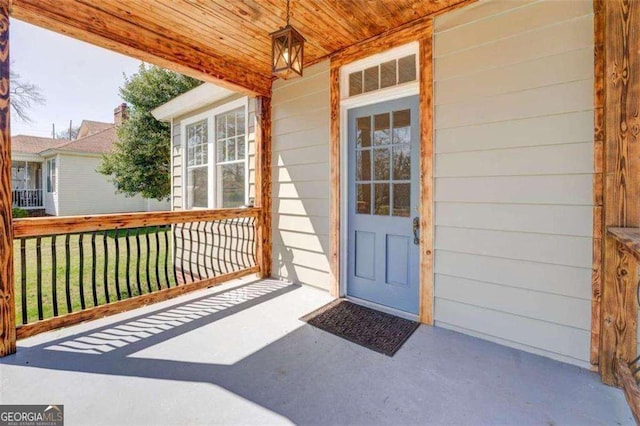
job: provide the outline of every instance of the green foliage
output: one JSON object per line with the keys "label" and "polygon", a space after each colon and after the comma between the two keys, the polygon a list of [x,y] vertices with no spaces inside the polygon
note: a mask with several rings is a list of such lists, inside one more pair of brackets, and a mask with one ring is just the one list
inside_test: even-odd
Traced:
{"label": "green foliage", "polygon": [[112,153],[105,155],[98,171],[103,174],[109,176],[120,192],[130,196],[140,194],[146,198],[165,199],[170,196],[170,124],[157,121],[151,114],[152,110],[179,95],[201,84],[201,81],[158,67],[141,64],[137,73],[129,77],[125,76],[125,83],[120,89],[120,95],[129,106],[129,117],[118,129],[118,140]]}
{"label": "green foliage", "polygon": [[29,216],[28,212],[25,210],[21,208],[12,208],[12,217],[15,218],[25,218]]}

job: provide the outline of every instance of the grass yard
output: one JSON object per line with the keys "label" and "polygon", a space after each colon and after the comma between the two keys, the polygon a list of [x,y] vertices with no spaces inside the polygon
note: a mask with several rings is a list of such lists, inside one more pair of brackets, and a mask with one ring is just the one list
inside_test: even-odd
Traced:
{"label": "grass yard", "polygon": [[[60,315],[81,310],[83,296],[86,308],[107,303],[107,291],[111,302],[118,300],[118,294],[124,299],[157,290],[159,286],[155,268],[158,267],[160,287],[166,288],[165,261],[171,287],[176,284],[173,275],[173,265],[171,251],[171,232],[165,233],[161,229],[157,234],[155,228],[146,228],[139,231],[140,257],[137,252],[136,230],[132,230],[128,239],[130,248],[129,279],[129,287],[127,287],[127,239],[123,230],[118,233],[119,256],[116,263],[116,232],[108,231],[105,239],[104,233],[96,233],[95,244],[95,268],[92,257],[92,234],[84,234],[82,244],[78,234],[69,236],[68,252],[69,264],[67,268],[67,258],[66,235],[55,237],[55,251],[52,247],[53,237],[41,238],[41,275],[42,319],[54,317],[54,300],[57,304],[57,314]],[[23,310],[27,315],[27,323],[38,321],[38,269],[37,238],[27,238],[25,242],[24,262],[26,269],[24,291],[23,286],[21,240],[14,240],[16,307],[16,324],[23,324]],[[82,246],[83,265],[81,274],[80,255]],[[105,259],[107,264],[106,270],[107,285],[105,287]],[[69,300],[67,300],[67,275],[68,274]],[[139,258],[139,288],[137,277],[138,273],[137,264]],[[149,262],[149,275],[147,280],[147,258]],[[119,287],[118,293],[116,282],[116,267]],[[53,252],[56,259],[55,271],[53,264]],[[165,238],[168,234],[168,251]],[[23,296],[27,302],[24,310]],[[68,301],[72,309],[68,310]],[[147,236],[150,242],[147,247]],[[157,246],[156,236],[159,242]],[[95,276],[95,288],[93,284]]]}

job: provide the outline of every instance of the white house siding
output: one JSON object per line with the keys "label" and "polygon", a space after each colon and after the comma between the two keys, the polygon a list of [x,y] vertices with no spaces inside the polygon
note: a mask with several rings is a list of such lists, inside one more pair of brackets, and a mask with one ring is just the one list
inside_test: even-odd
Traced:
{"label": "white house siding", "polygon": [[147,201],[140,196],[132,197],[127,197],[121,194],[116,194],[116,189],[113,183],[106,177],[96,171],[102,161],[101,157],[78,156],[67,154],[58,156],[58,181],[57,192],[59,216],[143,211],[147,210]]}
{"label": "white house siding", "polygon": [[592,1],[484,1],[435,19],[435,320],[437,325],[586,367],[589,361],[592,240],[593,102],[593,18]]}
{"label": "white house siding", "polygon": [[274,82],[272,98],[272,165],[273,193],[273,276],[325,289],[329,288],[329,258],[330,152],[330,117],[329,62],[325,61],[305,69],[304,77],[286,81],[278,80]]}

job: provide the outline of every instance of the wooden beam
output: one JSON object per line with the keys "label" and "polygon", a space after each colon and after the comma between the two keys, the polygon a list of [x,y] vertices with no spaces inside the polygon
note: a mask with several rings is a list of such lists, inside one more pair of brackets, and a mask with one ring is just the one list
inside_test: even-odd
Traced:
{"label": "wooden beam", "polygon": [[433,17],[438,15],[469,4],[478,0],[444,0],[434,12],[400,26],[396,27],[363,41],[351,45],[330,55],[332,66],[338,67],[401,45],[424,38],[428,31],[432,31],[432,25]]}
{"label": "wooden beam", "polygon": [[330,267],[331,271],[330,282],[330,294],[334,297],[340,297],[341,257],[341,202],[342,198],[340,183],[341,166],[340,133],[340,68],[332,59],[330,70],[330,108],[331,122],[330,135],[331,139],[330,144],[330,195],[331,199],[330,206],[330,228],[331,236]]}
{"label": "wooden beam", "polygon": [[267,278],[272,275],[272,197],[271,160],[272,153],[271,145],[271,97],[257,97],[256,102],[256,118],[255,129],[256,137],[255,144],[256,148],[255,165],[255,206],[260,209],[260,221],[257,234],[257,263],[260,268],[260,278]]}
{"label": "wooden beam", "polygon": [[434,294],[433,247],[434,242],[433,227],[433,81],[433,19],[426,22],[423,38],[419,42],[420,84],[420,181],[420,274],[420,306],[419,319],[423,324],[433,325],[433,298]]}
{"label": "wooden beam", "polygon": [[605,83],[604,32],[604,0],[593,0],[594,16],[594,151],[593,202],[594,206],[593,211],[592,268],[591,332],[590,357],[591,364],[595,366],[599,361],[600,330],[601,322],[601,303],[602,273],[604,234],[603,190],[604,184],[604,90]]}
{"label": "wooden beam", "polygon": [[210,50],[205,51],[190,45],[182,40],[171,39],[164,34],[147,29],[85,3],[74,1],[32,0],[11,0],[11,16],[29,23],[105,48],[224,87],[250,95],[270,96],[271,76],[264,75],[230,61]]}
{"label": "wooden beam", "polygon": [[640,424],[640,389],[627,362],[621,359],[616,359],[616,370],[618,381],[623,389],[625,397],[637,424]]}
{"label": "wooden beam", "polygon": [[165,212],[150,212],[94,215],[84,216],[49,217],[19,219],[14,221],[13,228],[14,237],[18,238],[73,233],[111,230],[171,224],[193,222],[208,221],[247,217],[258,217],[260,213],[259,208],[238,208],[234,209],[218,209],[196,210]]}
{"label": "wooden beam", "polygon": [[7,0],[0,0],[0,7],[0,358],[16,352],[15,308],[14,289],[13,242],[11,180],[11,159],[9,75],[10,62],[9,51],[9,5]]}
{"label": "wooden beam", "polygon": [[[604,12],[604,54],[605,58],[604,115],[604,223],[606,227],[640,227],[640,27],[640,0],[611,0],[603,2]],[[615,372],[617,359],[628,361],[635,357],[636,351],[638,306],[636,300],[638,268],[634,258],[613,237],[606,237],[604,248],[604,280],[602,284],[599,368],[602,381],[607,384],[619,384]]]}
{"label": "wooden beam", "polygon": [[17,337],[20,339],[29,337],[44,332],[80,323],[85,321],[97,319],[177,297],[187,293],[221,284],[225,282],[258,272],[258,267],[254,266],[246,269],[191,283],[164,289],[152,293],[136,296],[128,299],[86,309],[81,311],[69,313],[61,316],[39,321],[21,326],[17,330]]}

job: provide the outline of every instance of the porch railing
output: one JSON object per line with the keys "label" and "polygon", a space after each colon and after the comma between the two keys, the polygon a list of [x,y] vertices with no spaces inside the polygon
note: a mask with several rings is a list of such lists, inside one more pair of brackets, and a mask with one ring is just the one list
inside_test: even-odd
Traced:
{"label": "porch railing", "polygon": [[25,208],[30,208],[43,207],[43,189],[17,189],[12,191],[12,203],[14,207]]}
{"label": "porch railing", "polygon": [[259,209],[247,208],[173,212],[137,213],[93,216],[21,219],[14,222],[14,254],[17,337],[22,338],[41,332],[108,315],[176,296],[192,290],[206,287],[258,271],[256,260],[256,230],[259,225]]}

